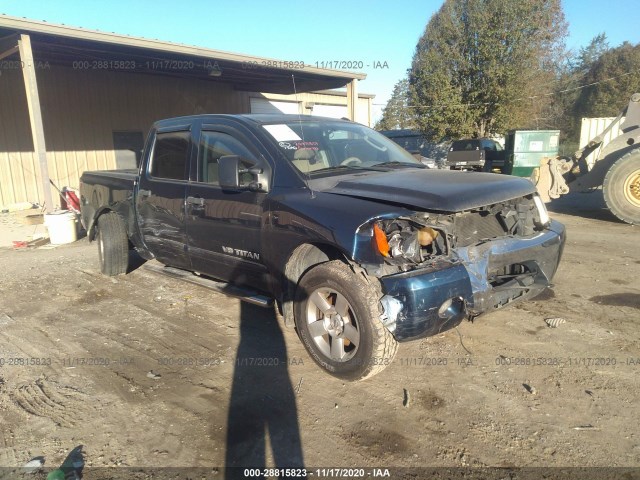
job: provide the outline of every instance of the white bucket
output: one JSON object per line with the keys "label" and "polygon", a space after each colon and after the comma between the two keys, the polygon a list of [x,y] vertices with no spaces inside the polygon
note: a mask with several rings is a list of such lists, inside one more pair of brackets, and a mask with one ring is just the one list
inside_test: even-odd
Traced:
{"label": "white bucket", "polygon": [[44,215],[44,223],[48,230],[51,244],[65,244],[75,242],[77,239],[77,219],[75,213],[65,210],[60,210]]}

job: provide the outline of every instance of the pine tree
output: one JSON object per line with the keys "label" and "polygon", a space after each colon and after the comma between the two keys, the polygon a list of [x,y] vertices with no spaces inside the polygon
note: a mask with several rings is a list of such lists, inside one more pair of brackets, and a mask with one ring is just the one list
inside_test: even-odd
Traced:
{"label": "pine tree", "polygon": [[411,129],[416,128],[416,123],[413,117],[413,112],[408,108],[409,96],[409,80],[405,78],[397,82],[395,86],[391,97],[384,109],[381,118],[376,124],[376,130]]}
{"label": "pine tree", "polygon": [[640,44],[633,45],[627,42],[618,47],[610,49],[601,55],[591,66],[584,78],[583,85],[595,84],[581,89],[574,110],[576,117],[607,117],[616,116],[624,106],[626,106],[632,94],[640,92]]}
{"label": "pine tree", "polygon": [[587,76],[591,68],[610,47],[605,33],[600,33],[593,38],[586,47],[582,47],[577,53],[567,52],[566,56],[559,63],[557,81],[553,90],[555,100],[547,107],[547,121],[545,127],[561,130],[564,143],[569,142],[575,151],[578,147],[580,124],[580,116],[578,112],[578,102],[582,91],[582,87],[587,81]]}
{"label": "pine tree", "polygon": [[555,70],[557,57],[564,49],[566,26],[560,0],[445,0],[444,4],[430,20],[416,47],[409,76],[411,101],[418,126],[430,139],[438,140],[444,137],[457,138],[471,136],[480,137],[512,128],[535,126],[537,118],[551,100],[548,95],[556,76]]}

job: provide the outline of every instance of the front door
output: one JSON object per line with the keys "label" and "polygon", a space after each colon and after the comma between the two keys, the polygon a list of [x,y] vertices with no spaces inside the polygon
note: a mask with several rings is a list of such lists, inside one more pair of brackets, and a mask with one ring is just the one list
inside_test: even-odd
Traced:
{"label": "front door", "polygon": [[187,250],[187,243],[185,219],[185,200],[188,181],[191,151],[191,133],[188,129],[173,131],[159,131],[156,135],[146,170],[141,172],[136,201],[136,211],[142,237],[149,251],[162,263],[181,268],[190,268],[190,262]]}
{"label": "front door", "polygon": [[197,169],[197,181],[189,183],[186,200],[186,226],[192,269],[222,280],[245,285],[264,290],[267,286],[267,271],[263,261],[261,240],[265,219],[263,204],[266,194],[245,190],[233,191],[223,190],[218,184],[218,159],[225,155],[236,155],[256,162],[258,154],[244,135],[230,127],[218,127],[210,130],[203,129],[199,138]]}

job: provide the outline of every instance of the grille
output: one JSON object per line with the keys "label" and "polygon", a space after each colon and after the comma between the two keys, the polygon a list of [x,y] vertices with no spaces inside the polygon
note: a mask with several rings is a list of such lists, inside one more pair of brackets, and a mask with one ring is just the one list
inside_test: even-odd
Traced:
{"label": "grille", "polygon": [[486,211],[477,211],[473,212],[467,212],[460,215],[455,218],[455,232],[457,239],[457,246],[463,247],[488,239],[496,238],[505,236],[508,232],[501,220],[496,214],[492,214]]}

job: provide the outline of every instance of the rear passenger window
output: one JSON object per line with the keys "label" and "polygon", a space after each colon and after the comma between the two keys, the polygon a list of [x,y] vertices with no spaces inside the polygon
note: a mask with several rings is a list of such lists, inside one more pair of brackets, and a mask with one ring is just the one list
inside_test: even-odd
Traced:
{"label": "rear passenger window", "polygon": [[479,142],[472,140],[461,140],[457,141],[453,141],[450,151],[470,151],[479,149]]}
{"label": "rear passenger window", "polygon": [[188,159],[190,140],[190,132],[189,131],[179,132],[157,133],[154,147],[150,173],[152,177],[179,180],[186,180],[188,177]]}

